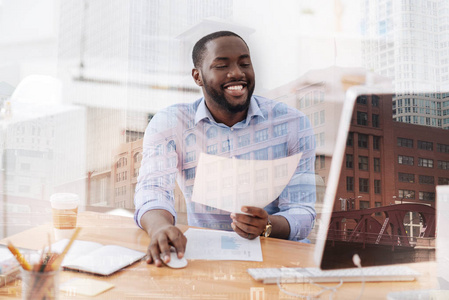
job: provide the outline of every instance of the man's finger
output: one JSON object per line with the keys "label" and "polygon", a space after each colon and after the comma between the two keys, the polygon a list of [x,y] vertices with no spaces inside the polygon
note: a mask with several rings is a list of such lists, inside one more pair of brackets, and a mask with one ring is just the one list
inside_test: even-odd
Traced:
{"label": "man's finger", "polygon": [[268,213],[262,208],[255,207],[251,206],[243,206],[241,209],[242,212],[246,213],[259,218],[266,218],[268,215]]}

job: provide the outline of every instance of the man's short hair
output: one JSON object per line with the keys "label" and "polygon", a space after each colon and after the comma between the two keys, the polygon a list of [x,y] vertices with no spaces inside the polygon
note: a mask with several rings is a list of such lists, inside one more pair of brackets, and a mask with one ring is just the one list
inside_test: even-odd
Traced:
{"label": "man's short hair", "polygon": [[201,67],[204,57],[204,53],[206,49],[206,45],[208,42],[221,37],[230,36],[234,36],[240,38],[245,44],[249,49],[249,47],[248,46],[242,37],[235,33],[230,31],[219,31],[207,35],[198,40],[194,46],[192,53],[192,58],[195,69]]}

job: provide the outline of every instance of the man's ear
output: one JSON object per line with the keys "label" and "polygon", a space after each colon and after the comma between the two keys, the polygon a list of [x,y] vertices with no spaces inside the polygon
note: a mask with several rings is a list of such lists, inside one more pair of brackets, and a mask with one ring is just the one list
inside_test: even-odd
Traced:
{"label": "man's ear", "polygon": [[194,68],[193,70],[192,68],[192,76],[195,82],[198,86],[203,86],[203,82],[201,77],[200,72],[198,69]]}

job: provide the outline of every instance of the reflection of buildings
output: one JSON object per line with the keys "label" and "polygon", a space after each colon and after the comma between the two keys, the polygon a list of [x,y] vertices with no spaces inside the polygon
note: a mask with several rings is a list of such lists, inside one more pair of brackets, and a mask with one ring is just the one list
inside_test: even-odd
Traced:
{"label": "reflection of buildings", "polygon": [[399,1],[389,0],[375,1],[365,0],[363,11],[365,15],[362,25],[366,39],[362,41],[362,50],[366,68],[392,79],[394,84],[393,111],[393,117],[396,121],[449,129],[449,68],[449,54],[448,50],[449,36],[447,32],[449,24],[449,2],[437,0],[423,1]]}

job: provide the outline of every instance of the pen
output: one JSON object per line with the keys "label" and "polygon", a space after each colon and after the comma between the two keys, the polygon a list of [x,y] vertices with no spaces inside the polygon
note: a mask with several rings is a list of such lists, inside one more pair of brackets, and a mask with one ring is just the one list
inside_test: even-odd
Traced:
{"label": "pen", "polygon": [[23,256],[17,248],[15,248],[13,244],[9,241],[7,246],[10,251],[15,257],[24,270],[30,271],[31,270],[31,266],[30,265]]}

